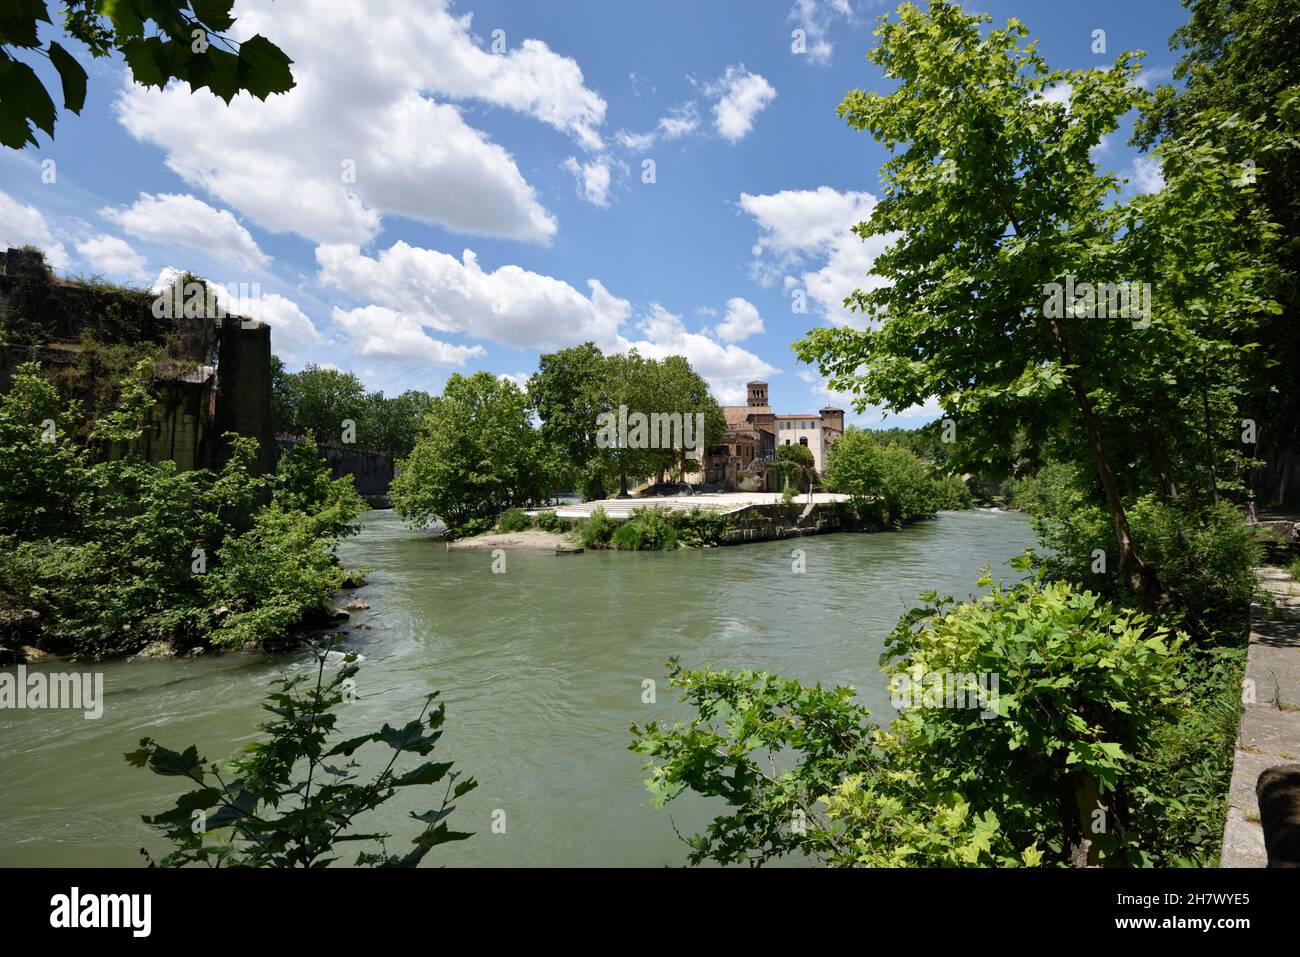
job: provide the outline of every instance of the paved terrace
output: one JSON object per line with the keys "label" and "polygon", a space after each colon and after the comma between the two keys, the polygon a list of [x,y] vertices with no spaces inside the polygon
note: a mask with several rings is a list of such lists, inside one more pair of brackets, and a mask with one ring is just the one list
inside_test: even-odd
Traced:
{"label": "paved terrace", "polygon": [[1228,811],[1221,855],[1221,867],[1265,867],[1267,859],[1255,787],[1259,775],[1268,768],[1300,760],[1300,586],[1280,569],[1264,568],[1257,570],[1263,589],[1273,595],[1275,610],[1256,603],[1251,608],[1251,629],[1245,679],[1254,683],[1254,700],[1244,702],[1228,799]]}
{"label": "paved terrace", "polygon": [[[781,504],[783,498],[779,493],[733,492],[659,497],[608,499],[559,506],[554,509],[557,516],[564,519],[587,519],[596,507],[601,507],[611,519],[618,521],[630,518],[634,508],[659,507],[685,512],[698,508],[722,514],[734,513],[755,505]],[[847,501],[851,497],[845,494],[817,492],[812,494],[812,504],[818,505]],[[805,506],[809,504],[808,493],[800,493],[791,504]]]}

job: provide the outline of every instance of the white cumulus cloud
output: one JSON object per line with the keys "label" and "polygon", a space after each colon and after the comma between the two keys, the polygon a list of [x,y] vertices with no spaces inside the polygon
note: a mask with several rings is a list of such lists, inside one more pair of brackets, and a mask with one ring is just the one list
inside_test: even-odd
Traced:
{"label": "white cumulus cloud", "polygon": [[1165,182],[1158,157],[1138,156],[1132,162],[1129,178],[1139,192],[1144,193],[1151,193],[1158,192],[1164,188]]}
{"label": "white cumulus cloud", "polygon": [[335,308],[331,315],[349,335],[360,356],[408,362],[423,362],[441,366],[463,366],[468,359],[486,354],[481,346],[456,345],[432,338],[424,330],[418,318],[383,306],[371,305],[349,310]]}
{"label": "white cumulus cloud", "polygon": [[861,325],[862,317],[843,308],[843,300],[856,289],[871,289],[884,285],[884,280],[868,274],[876,258],[898,237],[894,236],[873,236],[864,242],[850,228],[869,217],[877,202],[873,195],[866,192],[841,192],[824,185],[814,190],[788,190],[766,195],[741,194],[739,207],[754,218],[761,231],[753,249],[755,273],[761,281],[769,282],[784,272],[787,291],[801,290],[828,320],[838,325]]}
{"label": "white cumulus cloud", "polygon": [[717,98],[714,104],[714,125],[718,133],[730,142],[737,142],[750,132],[757,114],[767,106],[776,96],[776,91],[763,76],[747,71],[742,64],[729,66],[719,82],[706,86],[706,93]]}
{"label": "white cumulus cloud", "polygon": [[90,266],[93,271],[110,275],[133,277],[140,275],[145,269],[146,263],[145,258],[138,253],[122,238],[106,234],[98,234],[76,244],[77,252]]}
{"label": "white cumulus cloud", "polygon": [[765,332],[763,320],[756,307],[744,298],[736,297],[728,300],[727,309],[722,321],[716,329],[716,336],[724,342],[738,342],[755,335]]}
{"label": "white cumulus cloud", "polygon": [[114,223],[130,236],[148,242],[202,252],[224,262],[252,269],[264,267],[269,261],[249,232],[236,219],[230,211],[217,209],[191,195],[141,193],[135,203],[128,207],[104,207],[100,215],[108,221]]}
{"label": "white cumulus cloud", "polygon": [[855,18],[848,0],[795,0],[787,19],[805,32],[805,54],[811,62],[820,65],[830,64],[834,46],[828,37],[834,20],[841,19],[851,22]]}
{"label": "white cumulus cloud", "polygon": [[707,381],[714,395],[721,404],[744,404],[746,382],[774,374],[779,371],[756,355],[734,344],[724,344],[702,333],[688,331],[680,317],[653,303],[639,327],[642,338],[624,343],[624,348],[636,348],[639,354],[654,359],[662,359],[672,355],[684,355],[695,371]]}
{"label": "white cumulus cloud", "polygon": [[400,241],[372,258],[350,244],[320,245],[315,252],[322,281],[362,300],[386,307],[421,325],[443,332],[455,332],[516,348],[558,349],[590,340],[607,349],[618,342],[618,329],[630,313],[630,303],[609,293],[598,280],[588,279],[589,295],[585,295],[565,282],[509,264],[489,272],[480,267],[475,253],[467,249],[460,260],[439,251],[412,246]]}
{"label": "white cumulus cloud", "polygon": [[69,262],[67,251],[56,239],[44,217],[36,208],[21,203],[4,192],[0,192],[0,242],[15,248],[25,245],[33,245],[42,249],[49,264],[57,269],[65,269]]}
{"label": "white cumulus cloud", "polygon": [[381,4],[339,4],[330,0],[301,0],[292,4],[250,0],[240,5],[235,40],[258,32],[273,38],[294,61],[295,88],[262,102],[241,93],[228,106],[204,90],[192,95],[187,84],[175,82],[162,92],[126,82],[115,106],[121,123],[137,138],[163,149],[169,169],[270,231],[297,233],[316,242],[366,242],[379,232],[383,215],[397,214],[462,232],[546,243],[557,228],[507,149],[467,122],[456,102],[467,101],[522,112],[570,137],[586,150],[599,151],[606,101],[585,85],[579,64],[532,38],[509,44],[500,55],[482,47],[471,32],[471,15],[452,15],[447,0],[395,0]]}
{"label": "white cumulus cloud", "polygon": [[588,202],[603,208],[609,206],[609,193],[611,177],[610,160],[606,157],[599,157],[587,163],[580,162],[576,157],[570,156],[561,165],[572,174],[577,182],[579,195]]}

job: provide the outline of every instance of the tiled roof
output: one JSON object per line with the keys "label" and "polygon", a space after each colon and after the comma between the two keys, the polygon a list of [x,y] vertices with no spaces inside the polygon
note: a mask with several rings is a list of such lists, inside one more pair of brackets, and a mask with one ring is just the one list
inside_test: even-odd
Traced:
{"label": "tiled roof", "polygon": [[727,428],[733,431],[743,430],[753,428],[747,418],[752,414],[772,414],[769,406],[722,406],[722,411],[726,420]]}

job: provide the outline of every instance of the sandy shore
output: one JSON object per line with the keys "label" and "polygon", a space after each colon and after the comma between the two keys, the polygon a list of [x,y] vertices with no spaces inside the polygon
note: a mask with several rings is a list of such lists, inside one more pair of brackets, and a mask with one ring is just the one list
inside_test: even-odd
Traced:
{"label": "sandy shore", "polygon": [[558,545],[564,544],[567,540],[563,534],[535,529],[508,533],[492,533],[454,541],[448,544],[448,548],[454,550],[491,550],[497,548],[509,550],[535,550],[554,551]]}

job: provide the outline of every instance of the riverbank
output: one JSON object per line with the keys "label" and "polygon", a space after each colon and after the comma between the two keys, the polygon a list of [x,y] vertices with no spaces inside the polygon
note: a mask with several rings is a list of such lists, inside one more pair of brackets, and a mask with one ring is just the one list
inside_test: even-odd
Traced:
{"label": "riverbank", "polygon": [[499,548],[509,550],[540,551],[554,551],[558,548],[571,544],[570,538],[566,534],[538,529],[530,529],[515,532],[487,533],[469,538],[459,539],[447,542],[447,549],[455,551],[489,551]]}
{"label": "riverbank", "polygon": [[[1033,531],[1022,515],[950,511],[897,535],[829,535],[736,548],[684,549],[668,553],[590,551],[570,559],[532,550],[512,552],[504,573],[494,575],[487,553],[446,549],[436,530],[409,528],[394,511],[371,511],[361,516],[362,531],[336,548],[342,565],[373,569],[356,595],[371,607],[352,613],[341,649],[365,655],[354,701],[339,710],[342,730],[349,736],[408,721],[431,691],[440,690],[448,712],[437,760],[453,760],[481,785],[457,801],[456,819],[477,837],[437,848],[437,863],[452,866],[681,866],[684,851],[672,826],[644,789],[641,757],[627,750],[629,723],[682,720],[686,712],[666,684],[666,659],[676,656],[693,665],[763,668],[827,686],[854,684],[863,703],[883,720],[892,717],[889,690],[877,663],[885,637],[924,589],[963,596],[974,590],[986,561],[1002,579],[1017,577],[1005,562],[1033,544]],[[166,850],[157,834],[139,820],[173,806],[176,782],[128,765],[122,757],[145,733],[171,748],[194,744],[212,761],[222,761],[246,745],[271,680],[315,671],[309,648],[277,654],[213,654],[148,663],[107,662],[79,667],[104,674],[104,714],[93,721],[70,709],[0,711],[0,866],[140,866],[139,848]],[[673,819],[683,832],[707,826],[713,805],[685,797],[674,803]],[[373,827],[400,835],[410,829],[409,807],[394,801],[377,812]],[[796,545],[806,554],[796,573],[790,555]],[[39,667],[54,674],[68,668],[56,663]],[[502,834],[491,831],[493,819],[507,824]],[[645,680],[658,683],[652,700]]]}

